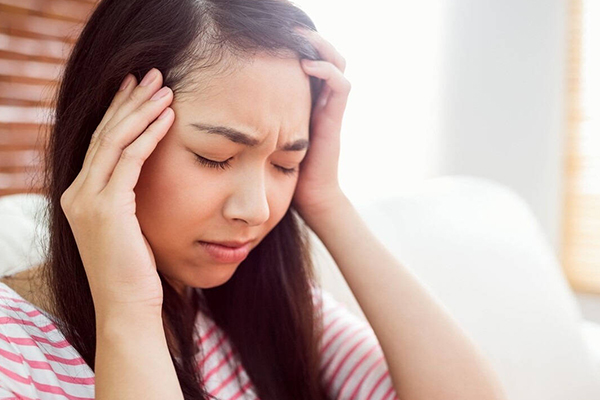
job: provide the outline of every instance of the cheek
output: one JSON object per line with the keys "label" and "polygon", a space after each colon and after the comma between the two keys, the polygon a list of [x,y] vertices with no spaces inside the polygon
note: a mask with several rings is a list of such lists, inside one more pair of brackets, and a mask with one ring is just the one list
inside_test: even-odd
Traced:
{"label": "cheek", "polygon": [[297,178],[285,178],[274,181],[267,195],[269,200],[269,204],[271,212],[271,216],[270,220],[275,220],[274,224],[278,223],[285,214],[290,206],[295,190]]}
{"label": "cheek", "polygon": [[180,152],[176,154],[170,154],[169,149],[165,147],[147,159],[143,167],[135,189],[136,197],[136,214],[144,232],[156,240],[160,237],[165,238],[181,238],[186,235],[197,235],[197,225],[218,211],[220,195],[225,188],[223,181],[216,180],[211,174],[185,157]]}

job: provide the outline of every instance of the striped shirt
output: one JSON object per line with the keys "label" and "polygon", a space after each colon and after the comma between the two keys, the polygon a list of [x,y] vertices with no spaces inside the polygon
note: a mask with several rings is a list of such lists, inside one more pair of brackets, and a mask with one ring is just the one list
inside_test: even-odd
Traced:
{"label": "striped shirt", "polygon": [[[5,284],[0,282],[0,399],[6,400],[53,399],[81,400],[94,398],[94,373],[51,321],[45,313],[34,306]],[[315,307],[322,307],[324,332],[320,342],[322,382],[330,399],[346,400],[397,400],[384,356],[374,332],[368,323],[353,314],[324,289],[314,289]],[[202,348],[203,357],[197,361],[208,393],[220,400],[253,400],[258,398],[253,385],[223,332],[208,317],[199,314],[197,321],[197,342]]]}

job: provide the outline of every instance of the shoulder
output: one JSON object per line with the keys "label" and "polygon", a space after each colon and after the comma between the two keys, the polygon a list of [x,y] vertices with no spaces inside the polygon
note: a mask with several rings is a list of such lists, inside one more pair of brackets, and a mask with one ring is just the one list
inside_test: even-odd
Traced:
{"label": "shoulder", "polygon": [[348,399],[360,400],[365,399],[396,399],[395,394],[384,355],[374,331],[367,321],[351,312],[346,306],[325,289],[316,288],[312,291],[315,298],[315,305],[322,315],[323,329],[320,339],[320,363],[322,382],[330,398],[343,400]]}
{"label": "shoulder", "polygon": [[35,398],[52,393],[61,393],[77,395],[88,394],[93,398],[93,372],[60,332],[46,316],[4,283],[0,283],[0,388],[16,393],[25,398]]}

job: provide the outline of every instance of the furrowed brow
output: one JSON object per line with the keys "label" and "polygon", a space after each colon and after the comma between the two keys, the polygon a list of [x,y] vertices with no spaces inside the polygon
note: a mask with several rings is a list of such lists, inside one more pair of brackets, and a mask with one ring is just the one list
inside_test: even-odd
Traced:
{"label": "furrowed brow", "polygon": [[[210,134],[214,134],[222,136],[235,143],[242,144],[249,147],[253,147],[259,144],[259,140],[247,134],[230,127],[213,125],[201,123],[192,123],[189,125],[200,131]],[[293,142],[287,143],[277,148],[277,150],[288,151],[300,151],[309,148],[309,141],[304,139],[299,139]]]}

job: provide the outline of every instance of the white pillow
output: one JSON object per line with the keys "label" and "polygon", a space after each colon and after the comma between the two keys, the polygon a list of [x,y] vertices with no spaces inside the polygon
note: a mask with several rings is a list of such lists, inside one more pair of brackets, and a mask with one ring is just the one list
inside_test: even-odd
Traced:
{"label": "white pillow", "polygon": [[[594,364],[594,355],[582,335],[582,315],[558,259],[530,207],[515,191],[504,185],[488,179],[469,176],[446,176],[430,179],[412,191],[392,199],[381,200],[359,211],[371,230],[402,264],[414,273],[428,290],[461,325],[488,358],[497,372],[510,400],[600,400],[600,377]],[[360,308],[332,258],[330,263],[317,264],[325,288],[337,299],[343,300],[354,311]],[[588,330],[588,336],[598,335],[599,331]]]}
{"label": "white pillow", "polygon": [[12,275],[44,262],[48,236],[45,210],[47,202],[44,196],[39,194],[15,194],[0,197],[0,276]]}

